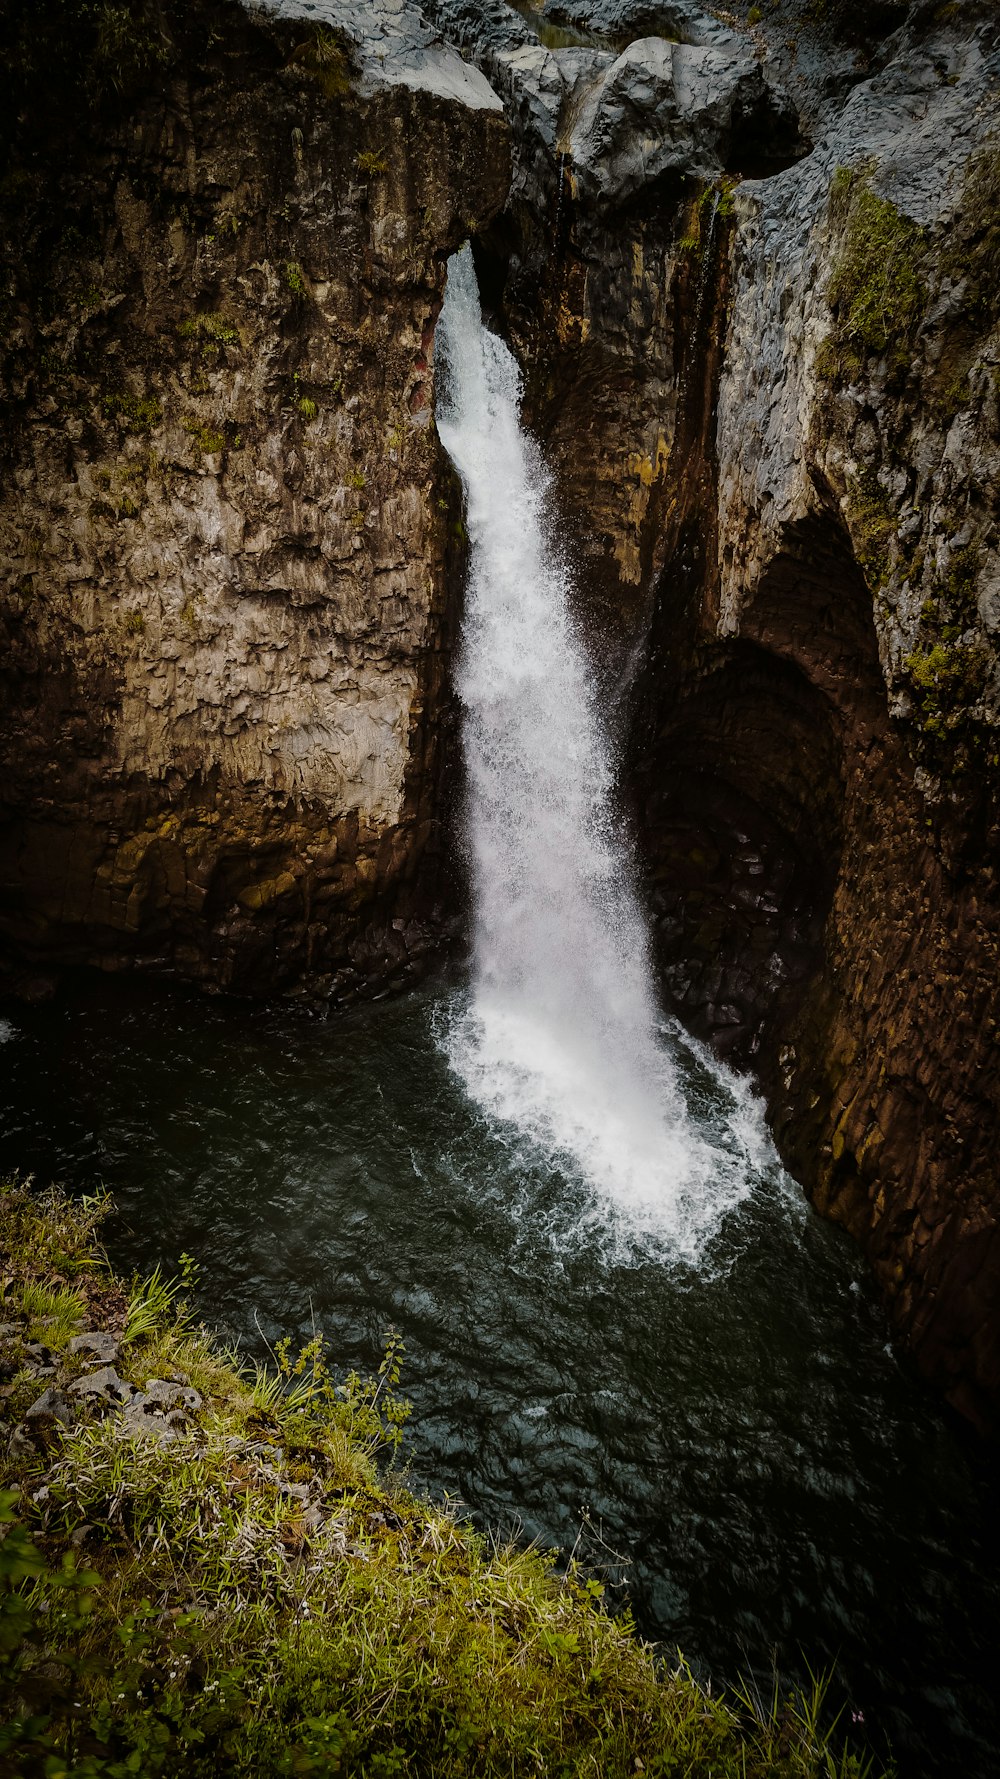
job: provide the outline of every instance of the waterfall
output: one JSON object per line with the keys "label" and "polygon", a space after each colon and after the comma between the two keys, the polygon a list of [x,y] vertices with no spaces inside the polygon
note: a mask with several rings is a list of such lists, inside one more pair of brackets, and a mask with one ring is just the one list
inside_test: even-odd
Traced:
{"label": "waterfall", "polygon": [[749,1154],[760,1138],[749,1095],[730,1079],[730,1116],[717,1146],[693,1127],[655,996],[646,929],[633,884],[629,849],[615,803],[612,755],[571,608],[572,577],[553,525],[551,483],[537,446],[520,424],[520,371],[507,345],[483,326],[472,252],[467,245],[449,263],[446,297],[437,330],[438,432],[465,485],[470,561],[458,673],[467,779],[466,830],[472,878],[473,950],[471,1001],[447,1038],[450,1061],[475,1102],[585,1186],[594,1203],[693,1259],[725,1212],[749,1191]]}

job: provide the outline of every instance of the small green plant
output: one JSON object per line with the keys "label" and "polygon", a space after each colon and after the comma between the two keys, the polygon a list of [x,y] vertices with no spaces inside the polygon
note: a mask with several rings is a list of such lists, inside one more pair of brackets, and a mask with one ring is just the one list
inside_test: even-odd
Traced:
{"label": "small green plant", "polygon": [[304,393],[301,389],[301,373],[297,370],[293,375],[293,385],[292,400],[295,407],[307,422],[315,420],[319,411],[318,406],[314,399]]}
{"label": "small green plant", "polygon": [[307,289],[303,270],[300,263],[296,261],[286,261],[284,267],[284,276],[287,287],[294,295],[299,296],[305,295]]}
{"label": "small green plant", "polygon": [[747,22],[750,27],[754,26],[758,24],[762,21],[763,15],[761,8],[755,4],[749,10],[747,16]]}
{"label": "small green plant", "polygon": [[179,1257],[178,1266],[178,1272],[181,1288],[185,1290],[192,1290],[196,1288],[200,1272],[200,1265],[193,1256],[183,1250]]}
{"label": "small green plant", "polygon": [[139,433],[152,431],[162,419],[162,409],[159,401],[155,396],[137,397],[126,390],[105,395],[100,403],[106,418],[117,420],[130,431]]}
{"label": "small green plant", "polygon": [[350,49],[348,39],[326,25],[321,24],[314,26],[307,39],[293,51],[289,62],[300,67],[315,79],[327,98],[343,97],[351,88],[351,72]]}
{"label": "small green plant", "polygon": [[133,90],[168,60],[168,50],[154,17],[141,5],[130,4],[128,0],[92,0],[87,8],[97,28],[93,56],[93,79],[103,93],[122,95]]}
{"label": "small green plant", "polygon": [[123,1340],[127,1344],[152,1338],[162,1327],[173,1310],[181,1288],[180,1281],[163,1279],[162,1270],[158,1266],[148,1279],[134,1281],[129,1298]]}
{"label": "small green plant", "polygon": [[226,438],[225,433],[192,416],[184,416],[181,421],[182,426],[192,439],[199,452],[206,455],[214,455],[224,450],[226,446]]}
{"label": "small green plant", "polygon": [[388,172],[388,162],[381,154],[366,150],[358,153],[356,157],[356,165],[359,171],[373,177],[382,175]]}
{"label": "small green plant", "polygon": [[324,1337],[317,1333],[293,1359],[289,1337],[277,1343],[273,1354],[279,1375],[284,1381],[284,1409],[302,1420],[298,1432],[307,1433],[310,1421],[336,1421],[348,1428],[353,1439],[370,1459],[385,1447],[395,1455],[402,1440],[402,1429],[412,1410],[409,1401],[395,1393],[401,1374],[404,1345],[401,1335],[393,1329],[386,1336],[385,1352],[377,1378],[365,1377],[353,1370],[341,1384],[336,1382],[329,1364]]}
{"label": "small green plant", "polygon": [[137,637],[144,634],[146,627],[146,622],[144,614],[136,608],[130,608],[123,614],[122,627],[127,635]]}
{"label": "small green plant", "polygon": [[366,478],[364,472],[360,470],[356,470],[348,473],[345,479],[345,485],[349,488],[355,491],[362,491],[366,486]]}
{"label": "small green plant", "polygon": [[223,346],[240,346],[241,338],[237,327],[218,312],[201,312],[185,319],[178,327],[178,333],[183,338],[198,341],[203,356],[216,355]]}

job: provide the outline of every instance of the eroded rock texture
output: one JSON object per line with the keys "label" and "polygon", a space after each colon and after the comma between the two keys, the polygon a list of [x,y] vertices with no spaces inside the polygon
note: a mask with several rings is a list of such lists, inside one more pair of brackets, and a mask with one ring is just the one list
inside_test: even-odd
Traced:
{"label": "eroded rock texture", "polygon": [[99,109],[60,159],[57,206],[41,125],[6,188],[4,591],[3,933],[20,970],[61,959],[164,964],[212,984],[336,992],[397,979],[426,942],[439,853],[457,509],[430,418],[433,328],[448,250],[472,234],[486,302],[525,364],[527,411],[546,443],[577,554],[581,613],[619,733],[666,991],[686,1021],[763,1082],[783,1152],[818,1202],[867,1247],[903,1333],[927,1374],[980,1426],[995,1422],[1000,1391],[1000,1237],[998,1233],[997,826],[1000,433],[1000,49],[994,5],[790,0],[718,14],[685,0],[421,0],[271,0],[265,15],[176,0],[177,29],[145,83],[115,64],[122,102]]}
{"label": "eroded rock texture", "polygon": [[504,201],[510,167],[503,116],[487,82],[400,5],[361,8],[282,4],[252,15],[234,4],[130,10],[135,68],[112,66],[93,122],[63,120],[56,168],[40,131],[23,130],[5,196],[2,550],[3,773],[0,782],[0,928],[17,971],[62,960],[166,965],[208,983],[261,993],[296,985],[343,994],[361,980],[394,979],[429,943],[441,755],[459,514],[432,422],[432,339],[447,254]]}
{"label": "eroded rock texture", "polygon": [[1000,1372],[997,960],[998,555],[1000,338],[1000,54],[994,8],[831,5],[824,13],[784,3],[748,29],[689,4],[575,0],[473,9],[462,0],[434,0],[434,13],[503,94],[517,139],[512,200],[479,249],[496,308],[528,365],[530,411],[553,452],[569,526],[579,536],[581,607],[614,700],[634,674],[627,755],[665,985],[686,1021],[763,1081],[782,1151],[822,1208],[846,1224],[868,1250],[901,1330],[927,1374],[981,1425],[995,1420]]}

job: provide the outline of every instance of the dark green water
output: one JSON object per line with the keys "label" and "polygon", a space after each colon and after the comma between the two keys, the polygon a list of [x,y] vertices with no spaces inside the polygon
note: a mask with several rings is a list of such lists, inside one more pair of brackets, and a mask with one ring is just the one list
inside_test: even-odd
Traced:
{"label": "dark green water", "polygon": [[[893,1742],[901,1774],[959,1773],[984,1779],[1000,1770],[997,1694],[1000,1590],[994,1478],[895,1360],[859,1261],[843,1237],[808,1213],[776,1165],[764,1166],[748,1199],[727,1217],[703,1269],[677,1267],[654,1243],[630,1244],[626,1226],[597,1214],[572,1181],[487,1124],[462,1094],[434,1038],[462,991],[445,985],[327,1020],[133,986],[80,982],[49,1007],[11,1010],[0,1047],[0,1164],[85,1188],[103,1180],[120,1206],[110,1244],[117,1263],[147,1271],[188,1251],[201,1263],[200,1307],[206,1319],[260,1353],[263,1337],[325,1329],[342,1366],[375,1367],[390,1323],[404,1333],[413,1413],[406,1444],[417,1483],[458,1497],[482,1520],[566,1549],[584,1528],[579,1552],[631,1597],[641,1627],[719,1682],[748,1669],[794,1674],[836,1661],[838,1696],[874,1748]],[[680,1049],[688,1096],[709,1130],[725,1095],[709,1070]]]}

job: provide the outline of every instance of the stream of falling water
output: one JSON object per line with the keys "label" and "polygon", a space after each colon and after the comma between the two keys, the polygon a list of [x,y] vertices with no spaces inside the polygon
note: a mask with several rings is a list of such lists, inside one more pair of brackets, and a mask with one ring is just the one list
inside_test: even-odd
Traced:
{"label": "stream of falling water", "polygon": [[467,837],[471,857],[474,945],[471,1002],[445,1037],[449,1059],[474,1102],[583,1178],[596,1218],[649,1237],[685,1260],[697,1260],[722,1219],[745,1195],[768,1146],[757,1106],[740,1084],[730,1078],[728,1116],[710,1141],[689,1115],[654,994],[646,929],[633,886],[629,850],[615,802],[613,760],[571,610],[572,578],[556,539],[550,481],[537,447],[520,422],[520,370],[505,343],[483,325],[472,252],[467,245],[449,262],[447,290],[437,332],[440,436],[465,485],[470,562],[458,677],[467,777]]}

